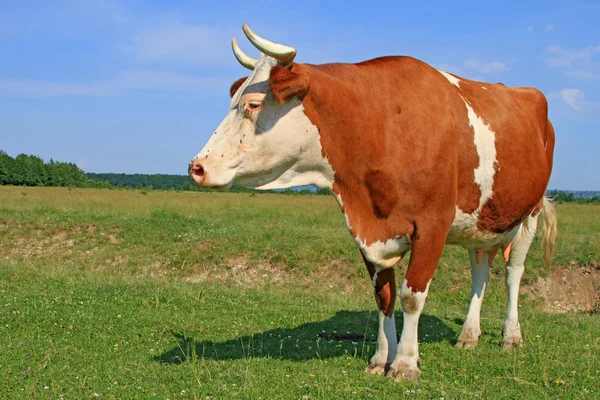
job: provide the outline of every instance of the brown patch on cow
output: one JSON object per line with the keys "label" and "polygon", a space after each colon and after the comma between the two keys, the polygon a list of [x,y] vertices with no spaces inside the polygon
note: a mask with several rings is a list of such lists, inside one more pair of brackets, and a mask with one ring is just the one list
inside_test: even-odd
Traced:
{"label": "brown patch on cow", "polygon": [[397,291],[395,277],[395,272],[393,268],[383,269],[378,272],[373,264],[365,258],[361,251],[361,255],[369,273],[371,280],[376,276],[374,284],[374,294],[379,309],[385,316],[389,316],[393,315]]}
{"label": "brown patch on cow", "polygon": [[381,170],[374,170],[372,171],[368,171],[364,179],[371,200],[373,211],[378,218],[387,218],[391,213],[398,201],[397,194],[397,187],[390,175]]}
{"label": "brown patch on cow", "polygon": [[532,295],[543,299],[542,309],[545,311],[558,313],[575,312],[596,313],[600,312],[600,262],[592,262],[581,265],[574,263],[568,268],[564,267],[558,268],[551,272],[547,278],[540,277],[532,284],[521,288],[521,293],[528,293]]}
{"label": "brown patch on cow", "polygon": [[249,77],[244,77],[237,80],[231,85],[230,90],[230,97],[233,97],[238,90],[243,84],[247,79]]}
{"label": "brown patch on cow", "polygon": [[396,289],[395,274],[393,268],[381,270],[377,273],[375,285],[375,291],[380,311],[386,316],[390,316],[393,315],[396,295]]}
{"label": "brown patch on cow", "polygon": [[302,72],[298,73],[295,71],[294,64],[290,70],[276,64],[270,71],[269,88],[276,101],[280,103],[284,103],[295,97],[301,100],[305,95],[309,88],[309,84],[310,80],[308,76]]}
{"label": "brown patch on cow", "polygon": [[406,294],[401,297],[401,299],[404,312],[409,313],[407,314],[412,314],[418,311],[419,307],[416,297],[412,294]]}

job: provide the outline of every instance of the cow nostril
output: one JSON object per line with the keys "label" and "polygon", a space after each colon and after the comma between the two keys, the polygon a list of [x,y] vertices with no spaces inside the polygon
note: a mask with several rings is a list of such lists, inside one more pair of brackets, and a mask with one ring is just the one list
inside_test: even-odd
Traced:
{"label": "cow nostril", "polygon": [[204,175],[204,171],[203,167],[200,164],[196,164],[192,166],[192,173],[195,175],[199,177],[201,177]]}

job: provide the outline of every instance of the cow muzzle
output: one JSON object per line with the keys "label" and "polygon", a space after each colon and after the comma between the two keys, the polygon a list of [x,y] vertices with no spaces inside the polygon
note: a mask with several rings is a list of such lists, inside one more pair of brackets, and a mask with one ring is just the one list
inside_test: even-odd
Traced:
{"label": "cow muzzle", "polygon": [[206,174],[203,166],[198,159],[194,159],[189,165],[188,172],[190,176],[195,183],[200,186],[204,186],[206,178]]}
{"label": "cow muzzle", "polygon": [[214,189],[219,189],[223,190],[228,189],[231,185],[231,183],[225,184],[220,184],[211,181],[209,175],[205,169],[207,167],[197,158],[190,163],[188,168],[188,172],[191,178],[198,186],[203,187]]}

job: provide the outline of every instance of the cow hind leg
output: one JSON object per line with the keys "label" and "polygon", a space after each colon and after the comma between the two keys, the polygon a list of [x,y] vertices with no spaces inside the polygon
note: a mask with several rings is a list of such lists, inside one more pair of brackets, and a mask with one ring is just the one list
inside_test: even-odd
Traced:
{"label": "cow hind leg", "polygon": [[506,280],[505,280],[507,292],[507,311],[503,329],[503,339],[502,344],[505,349],[521,346],[522,340],[518,315],[518,299],[520,283],[524,270],[524,263],[531,244],[535,235],[537,224],[537,216],[531,215],[524,221],[512,243],[509,259],[506,265]]}
{"label": "cow hind leg", "polygon": [[376,266],[366,259],[363,254],[363,259],[368,270],[374,287],[374,294],[379,310],[379,321],[376,352],[370,360],[369,364],[365,371],[366,373],[377,374],[383,374],[391,363],[396,353],[397,341],[396,330],[394,316],[394,309],[396,294],[396,286],[394,268],[389,268],[383,269]]}
{"label": "cow hind leg", "polygon": [[484,295],[489,282],[490,257],[486,255],[479,257],[479,262],[474,248],[468,248],[471,267],[472,283],[471,300],[468,312],[456,345],[457,347],[472,348],[476,347],[479,338],[481,334],[480,321],[480,315]]}

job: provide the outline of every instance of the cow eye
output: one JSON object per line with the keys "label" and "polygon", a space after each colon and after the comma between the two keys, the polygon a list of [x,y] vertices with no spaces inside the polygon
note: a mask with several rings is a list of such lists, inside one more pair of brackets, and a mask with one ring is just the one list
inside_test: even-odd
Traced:
{"label": "cow eye", "polygon": [[260,101],[252,100],[247,103],[247,109],[252,110],[252,111],[257,110],[261,108],[263,104],[262,101]]}

